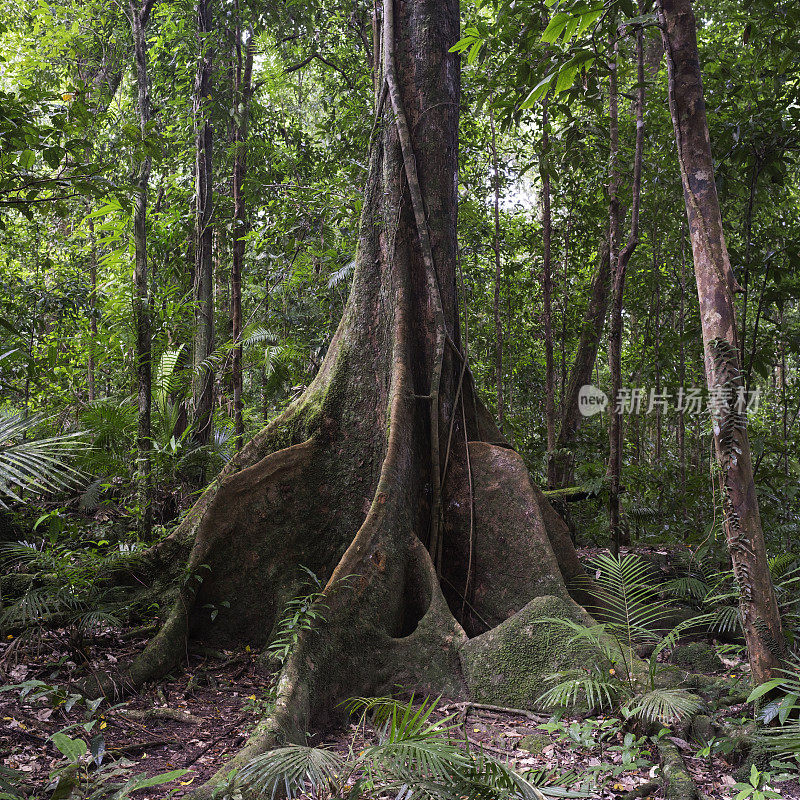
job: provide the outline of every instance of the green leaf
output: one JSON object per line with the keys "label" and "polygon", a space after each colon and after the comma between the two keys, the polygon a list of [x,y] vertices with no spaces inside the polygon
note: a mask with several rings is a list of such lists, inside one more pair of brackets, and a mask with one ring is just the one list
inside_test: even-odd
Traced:
{"label": "green leaf", "polygon": [[555,95],[572,86],[579,68],[573,65],[562,67],[559,72],[554,91]]}
{"label": "green leaf", "polygon": [[468,55],[467,60],[468,65],[472,65],[477,59],[483,44],[483,40],[476,40],[471,47]]}
{"label": "green leaf", "polygon": [[61,732],[57,732],[50,737],[52,742],[61,753],[72,763],[76,763],[84,755],[88,752],[88,747],[86,743],[83,739],[74,739]]}
{"label": "green leaf", "polygon": [[528,109],[534,106],[536,102],[544,96],[548,90],[555,76],[551,73],[534,87],[519,107],[522,110]]}
{"label": "green leaf", "polygon": [[553,43],[561,34],[572,18],[570,14],[559,12],[553,16],[541,37],[541,41],[547,43]]}
{"label": "green leaf", "polygon": [[35,155],[33,151],[28,149],[28,150],[23,150],[18,159],[18,162],[21,167],[26,170],[30,170],[33,168],[35,161]]}
{"label": "green leaf", "polygon": [[185,769],[177,769],[169,772],[158,774],[149,778],[145,775],[136,776],[128,781],[124,787],[126,792],[132,792],[138,790],[168,783],[181,777],[189,771]]}
{"label": "green leaf", "polygon": [[781,678],[776,678],[759,685],[752,691],[746,700],[748,704],[762,697],[782,684],[785,679]]}

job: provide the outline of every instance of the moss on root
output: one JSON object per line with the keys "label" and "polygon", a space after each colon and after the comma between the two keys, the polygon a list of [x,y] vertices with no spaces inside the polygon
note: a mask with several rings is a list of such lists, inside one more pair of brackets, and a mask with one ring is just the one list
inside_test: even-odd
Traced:
{"label": "moss on root", "polygon": [[471,697],[476,701],[521,708],[532,708],[537,697],[545,690],[544,678],[548,673],[583,665],[592,654],[588,646],[571,644],[572,633],[567,627],[554,622],[541,621],[546,618],[570,620],[585,623],[585,614],[577,605],[561,597],[551,595],[536,598],[514,615],[493,629],[467,642],[461,649],[462,666]]}

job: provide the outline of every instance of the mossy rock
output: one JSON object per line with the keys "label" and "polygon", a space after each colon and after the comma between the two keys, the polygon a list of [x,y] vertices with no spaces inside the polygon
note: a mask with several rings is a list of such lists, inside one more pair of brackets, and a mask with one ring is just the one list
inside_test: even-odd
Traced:
{"label": "mossy rock", "polygon": [[670,659],[672,663],[684,669],[694,672],[710,673],[724,670],[724,665],[711,646],[705,642],[694,642],[676,647],[672,654]]}
{"label": "mossy rock", "polygon": [[539,733],[533,733],[525,736],[517,742],[517,749],[525,751],[533,755],[540,755],[546,746],[550,744],[551,740],[547,735]]}
{"label": "mossy rock", "polygon": [[698,742],[705,743],[713,739],[715,735],[715,731],[712,718],[704,714],[698,714],[692,720],[690,726],[690,731],[694,740]]}
{"label": "mossy rock", "polygon": [[567,626],[541,620],[548,618],[569,620],[583,624],[590,623],[590,618],[573,602],[557,596],[542,596],[533,600],[511,617],[487,632],[466,642],[460,652],[463,671],[471,697],[476,701],[520,708],[533,708],[536,700],[549,686],[543,680],[548,674],[592,663],[597,654],[591,647],[571,643],[574,634]]}
{"label": "mossy rock", "polygon": [[752,747],[747,755],[736,769],[732,773],[736,781],[745,783],[749,783],[751,770],[753,765],[762,772],[770,770],[770,763],[776,756],[758,742]]}

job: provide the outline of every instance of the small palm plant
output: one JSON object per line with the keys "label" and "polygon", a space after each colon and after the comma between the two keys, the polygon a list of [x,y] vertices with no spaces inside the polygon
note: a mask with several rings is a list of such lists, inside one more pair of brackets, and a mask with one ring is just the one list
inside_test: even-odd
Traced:
{"label": "small palm plant", "polygon": [[464,749],[466,743],[451,736],[456,726],[453,715],[437,720],[432,717],[439,701],[426,699],[418,707],[389,698],[356,698],[347,703],[349,712],[360,715],[357,729],[363,730],[370,715],[379,732],[378,742],[356,752],[355,736],[345,757],[327,748],[291,745],[273,750],[251,761],[236,776],[237,785],[260,797],[275,799],[281,793],[291,800],[307,793],[317,799],[385,796],[391,794],[403,800],[456,800],[480,800],[494,798],[501,800],[543,800],[547,790],[542,791],[509,766],[482,754],[473,754]]}
{"label": "small palm plant", "polygon": [[21,502],[20,491],[25,490],[38,493],[60,490],[72,487],[82,478],[81,473],[69,463],[79,443],[80,433],[71,433],[47,437],[30,437],[31,433],[47,420],[40,415],[25,416],[0,411],[0,507],[7,508],[6,500]]}
{"label": "small palm plant", "polygon": [[[591,667],[570,669],[551,674],[545,680],[554,684],[537,699],[541,707],[572,707],[584,700],[593,708],[619,709],[623,717],[648,722],[672,723],[696,712],[701,704],[699,698],[684,689],[658,687],[657,679],[662,668],[658,661],[659,654],[676,644],[681,633],[698,622],[700,618],[682,623],[664,635],[664,625],[670,610],[659,597],[649,578],[649,566],[634,553],[619,557],[606,554],[595,557],[589,564],[595,569],[595,581],[586,588],[594,600],[591,610],[600,623],[588,626],[571,620],[551,618],[546,622],[568,627],[573,633],[571,643],[589,645],[599,656]],[[643,647],[651,651],[645,670],[636,652]]]}

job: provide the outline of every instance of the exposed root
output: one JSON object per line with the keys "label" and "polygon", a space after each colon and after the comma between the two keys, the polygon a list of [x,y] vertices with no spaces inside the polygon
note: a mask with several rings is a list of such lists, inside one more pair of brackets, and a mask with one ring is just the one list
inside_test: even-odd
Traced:
{"label": "exposed root", "polygon": [[666,737],[661,737],[657,743],[662,760],[661,769],[664,780],[664,800],[699,800],[700,796],[698,788],[692,779],[687,769],[676,745]]}

